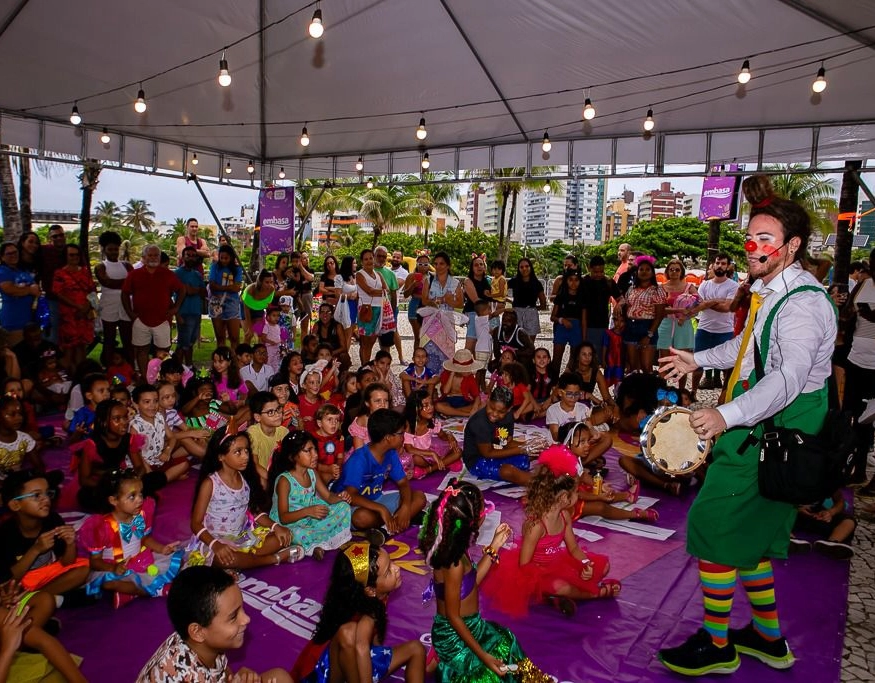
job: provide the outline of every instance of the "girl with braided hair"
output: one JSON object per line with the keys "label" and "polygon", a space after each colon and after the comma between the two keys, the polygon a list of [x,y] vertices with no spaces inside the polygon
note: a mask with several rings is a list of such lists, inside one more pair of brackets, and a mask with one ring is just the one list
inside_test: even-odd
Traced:
{"label": "girl with braided hair", "polygon": [[497,681],[544,682],[552,680],[526,657],[513,634],[506,628],[482,618],[479,612],[478,587],[494,564],[499,562],[499,550],[510,537],[510,527],[503,523],[499,525],[489,545],[484,546],[482,559],[476,565],[469,557],[470,547],[476,540],[487,511],[482,493],[474,485],[454,479],[431,505],[421,529],[419,547],[435,574],[423,596],[425,600],[436,598],[437,610],[432,629],[432,645],[439,660],[435,675],[437,683],[483,683]]}
{"label": "girl with braided hair", "polygon": [[[400,569],[390,559],[386,551],[363,540],[354,540],[343,545],[335,559],[329,585],[324,599],[320,622],[311,641],[304,647],[291,671],[292,679],[306,683],[327,683],[331,681],[382,681],[399,668],[405,667],[405,682],[422,683],[425,675],[425,650],[417,639],[391,647],[383,645],[387,626],[387,601],[390,593],[401,585]],[[370,651],[370,656],[360,657],[358,653]]]}

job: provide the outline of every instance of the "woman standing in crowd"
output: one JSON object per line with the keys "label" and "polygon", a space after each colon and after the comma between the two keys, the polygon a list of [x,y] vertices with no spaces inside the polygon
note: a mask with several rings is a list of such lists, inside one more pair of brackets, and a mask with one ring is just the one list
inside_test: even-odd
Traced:
{"label": "woman standing in crowd", "polygon": [[337,260],[332,254],[325,257],[323,265],[323,272],[319,280],[318,287],[318,291],[322,298],[323,303],[331,304],[333,307],[337,305],[339,294],[338,288],[335,285],[335,281],[339,273]]}
{"label": "woman standing in crowd", "polygon": [[358,291],[355,276],[357,265],[356,259],[351,256],[344,256],[341,262],[338,274],[335,278],[335,288],[339,293],[338,306],[348,306],[348,316],[342,315],[345,339],[344,340],[346,351],[349,352],[355,333],[358,315]]}
{"label": "woman standing in crowd", "polygon": [[466,333],[465,348],[474,353],[477,339],[475,320],[476,316],[474,305],[477,301],[487,299],[485,292],[489,290],[490,283],[486,273],[486,254],[473,255],[469,268],[468,275],[463,284],[464,292],[464,303],[463,312],[468,318],[468,323]]}
{"label": "woman standing in crowd", "polygon": [[580,286],[580,271],[576,269],[569,269],[564,271],[558,291],[555,295],[551,318],[554,325],[553,363],[555,372],[558,373],[561,367],[566,346],[570,345],[573,350],[583,342],[582,332],[583,296]]}
{"label": "woman standing in crowd", "polygon": [[59,346],[64,350],[67,367],[72,370],[84,360],[87,348],[94,339],[94,320],[97,314],[88,297],[97,290],[90,271],[82,265],[81,250],[77,244],[66,244],[67,264],[55,273],[53,283],[53,290],[60,303],[60,331]]}
{"label": "woman standing in crowd", "polygon": [[0,325],[7,331],[8,345],[13,346],[23,339],[25,326],[32,320],[33,303],[40,294],[40,288],[32,274],[19,268],[20,255],[19,248],[15,243],[7,242],[2,245],[2,263],[0,269]]}
{"label": "woman standing in crowd", "polygon": [[630,372],[637,372],[652,373],[656,354],[655,349],[658,342],[658,328],[663,318],[668,297],[665,291],[656,281],[654,265],[655,261],[652,256],[643,255],[636,258],[636,268],[631,285],[621,301],[626,309],[626,317],[623,339],[627,352]]}
{"label": "woman standing in crowd", "polygon": [[132,269],[132,264],[119,260],[119,253],[122,241],[120,235],[113,231],[107,231],[100,234],[99,243],[102,251],[103,259],[95,268],[95,276],[101,286],[100,297],[100,315],[103,332],[103,349],[101,355],[101,361],[105,366],[109,364],[116,347],[116,332],[120,334],[123,354],[129,362],[133,362],[132,335],[132,323],[121,305],[121,289],[128,274]]}
{"label": "woman standing in crowd", "polygon": [[262,268],[255,282],[242,289],[241,299],[243,311],[244,341],[249,344],[254,334],[253,326],[256,321],[264,317],[264,312],[272,302],[276,291],[276,285],[273,272]]}
{"label": "woman standing in crowd", "polygon": [[233,247],[229,244],[221,244],[218,249],[218,259],[211,265],[209,275],[209,314],[213,325],[217,346],[226,346],[228,338],[231,347],[235,348],[239,344],[240,326],[240,292],[243,281],[243,271]]}
{"label": "woman standing in crowd", "polygon": [[427,251],[417,255],[415,272],[407,277],[404,284],[403,295],[408,298],[408,319],[414,335],[414,349],[419,348],[420,344],[420,334],[422,322],[421,317],[417,312],[423,301],[423,292],[430,277],[429,273],[430,263],[429,255]]}
{"label": "woman standing in crowd", "polygon": [[434,257],[432,264],[435,270],[434,276],[430,278],[428,286],[423,286],[422,299],[422,306],[438,309],[437,313],[424,316],[421,333],[429,337],[425,345],[428,356],[428,369],[438,376],[443,370],[443,363],[454,354],[457,339],[454,309],[462,307],[464,302],[463,290],[460,281],[450,274],[451,261],[449,255],[444,252],[438,252]]}
{"label": "woman standing in crowd", "polygon": [[286,273],[288,266],[289,258],[287,254],[281,253],[276,256],[273,272],[276,285],[273,301],[278,304],[280,296],[290,294],[287,290]]}
{"label": "woman standing in crowd", "polygon": [[356,282],[358,293],[359,306],[358,315],[358,324],[360,351],[360,362],[362,366],[370,362],[372,350],[379,332],[382,310],[382,304],[386,291],[386,285],[381,274],[374,270],[374,254],[372,250],[366,249],[359,254],[362,267],[356,274]]}
{"label": "woman standing in crowd", "polygon": [[34,232],[30,231],[26,231],[19,237],[18,244],[20,257],[19,262],[19,269],[23,271],[30,272],[35,278],[39,279],[40,269],[40,255],[41,241],[38,235]]}
{"label": "woman standing in crowd", "polygon": [[547,301],[543,286],[537,277],[532,263],[529,258],[524,257],[518,260],[517,274],[509,280],[508,287],[513,293],[513,309],[516,313],[519,325],[534,341],[540,330],[539,311],[546,309]]}
{"label": "woman standing in crowd", "polygon": [[[676,303],[684,303],[684,299],[698,301],[696,287],[691,283],[687,283],[685,279],[686,273],[683,263],[678,259],[672,259],[666,264],[665,271],[667,280],[662,286],[667,295],[667,307],[665,316],[659,326],[656,346],[660,358],[668,355],[670,348],[692,351],[694,347],[694,332],[691,318],[686,307],[675,308]],[[686,375],[678,380],[680,389],[686,388]]]}

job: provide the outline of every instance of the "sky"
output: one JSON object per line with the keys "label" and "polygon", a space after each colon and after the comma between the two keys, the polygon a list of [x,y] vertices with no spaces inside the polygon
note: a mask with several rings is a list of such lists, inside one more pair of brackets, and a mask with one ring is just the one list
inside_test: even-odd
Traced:
{"label": "sky", "polygon": [[[175,218],[197,217],[202,224],[210,224],[214,222],[195,185],[184,180],[105,169],[101,174],[99,183],[93,199],[93,205],[109,199],[122,206],[131,198],[147,200],[160,222],[172,223]],[[56,164],[48,178],[35,173],[33,177],[32,196],[34,210],[54,210],[78,212],[81,205],[81,193],[77,176],[79,171],[76,166]],[[658,188],[663,179],[671,181],[675,190],[691,194],[701,194],[702,179],[693,177],[671,178],[650,177],[646,178],[612,178],[608,180],[607,197],[618,196],[625,187],[634,191],[637,199],[645,191]],[[257,202],[257,190],[204,183],[202,187],[220,218],[239,215],[240,206]],[[870,187],[875,187],[875,174],[863,174]],[[840,176],[831,176],[837,179],[837,188]]]}

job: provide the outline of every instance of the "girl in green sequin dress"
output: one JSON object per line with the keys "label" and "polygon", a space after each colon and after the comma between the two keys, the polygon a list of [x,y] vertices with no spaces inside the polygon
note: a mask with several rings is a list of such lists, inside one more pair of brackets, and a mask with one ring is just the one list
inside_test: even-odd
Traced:
{"label": "girl in green sequin dress", "polygon": [[419,547],[435,574],[423,599],[437,598],[437,610],[432,629],[432,644],[439,661],[435,675],[437,683],[483,683],[496,681],[545,682],[553,680],[535,667],[522,651],[515,637],[508,629],[482,618],[479,612],[478,587],[498,557],[499,549],[510,538],[510,527],[503,523],[499,525],[479,564],[475,565],[467,556],[486,515],[486,506],[482,493],[472,484],[453,480],[430,507],[419,537]]}

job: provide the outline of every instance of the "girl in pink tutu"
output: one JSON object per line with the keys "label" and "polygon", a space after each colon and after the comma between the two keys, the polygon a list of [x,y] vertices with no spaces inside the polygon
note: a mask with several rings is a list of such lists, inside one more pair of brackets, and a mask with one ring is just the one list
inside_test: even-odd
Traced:
{"label": "girl in pink tutu", "polygon": [[549,467],[542,465],[536,471],[528,487],[525,509],[527,518],[523,526],[522,544],[502,553],[501,562],[490,574],[484,584],[483,591],[486,598],[494,608],[512,616],[524,616],[530,603],[546,602],[570,617],[576,610],[576,600],[617,597],[621,588],[621,582],[607,578],[610,566],[607,556],[586,552],[578,544],[572,530],[572,521],[567,509],[575,504],[577,497],[577,482],[575,477],[564,474],[557,476]]}
{"label": "girl in pink tutu", "polygon": [[404,414],[408,425],[404,439],[404,453],[410,456],[413,466],[413,478],[420,479],[437,470],[449,469],[453,471],[461,471],[461,450],[454,436],[444,430],[440,421],[435,419],[435,410],[430,389],[419,389],[411,393],[407,400]]}

